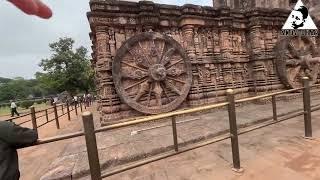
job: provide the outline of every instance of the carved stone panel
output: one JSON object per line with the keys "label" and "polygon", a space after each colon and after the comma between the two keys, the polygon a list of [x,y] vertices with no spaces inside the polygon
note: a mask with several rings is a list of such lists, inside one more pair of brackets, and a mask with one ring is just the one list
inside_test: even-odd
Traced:
{"label": "carved stone panel", "polygon": [[170,37],[159,33],[150,32],[146,33],[142,33],[134,36],[124,43],[118,51],[113,64],[113,79],[117,92],[123,101],[127,103],[131,107],[140,112],[151,114],[156,114],[171,111],[177,108],[186,98],[190,89],[192,81],[191,64],[186,54],[180,44]]}

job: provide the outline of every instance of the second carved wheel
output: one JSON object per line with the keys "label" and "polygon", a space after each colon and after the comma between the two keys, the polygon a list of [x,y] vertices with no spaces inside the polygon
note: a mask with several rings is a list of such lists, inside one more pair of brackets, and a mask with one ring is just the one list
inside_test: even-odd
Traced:
{"label": "second carved wheel", "polygon": [[186,98],[191,87],[192,81],[191,63],[183,48],[180,44],[170,37],[159,33],[151,32],[136,35],[124,42],[118,50],[112,67],[113,79],[117,93],[124,102],[137,111],[148,114],[157,114],[171,111],[177,108]]}
{"label": "second carved wheel", "polygon": [[309,77],[311,84],[317,83],[318,79],[320,67],[320,59],[317,55],[316,49],[314,44],[309,37],[286,37],[279,40],[276,47],[276,65],[279,76],[281,80],[287,87],[292,88],[297,88],[302,87],[303,83],[302,82],[302,77]]}

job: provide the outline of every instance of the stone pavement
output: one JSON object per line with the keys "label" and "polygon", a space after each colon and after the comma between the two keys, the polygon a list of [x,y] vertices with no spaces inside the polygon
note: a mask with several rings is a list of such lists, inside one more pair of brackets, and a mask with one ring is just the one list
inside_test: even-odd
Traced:
{"label": "stone pavement", "polygon": [[[18,150],[19,156],[19,163],[21,175],[20,179],[25,180],[35,180],[40,179],[45,172],[49,170],[49,167],[52,161],[59,157],[64,150],[67,145],[71,143],[70,139],[69,140],[61,141],[53,143],[26,148]],[[60,126],[59,131],[56,127],[55,120],[43,126],[38,129],[39,137],[42,138],[46,138],[58,135],[80,131],[82,128],[82,123],[80,115],[81,115],[80,110],[78,116],[76,116],[74,111],[71,112],[71,121],[68,120],[66,115],[59,118]],[[24,118],[18,119],[18,122],[26,121],[29,116]],[[96,107],[95,105],[87,109],[91,111],[95,111]],[[32,127],[31,123],[27,123],[22,126],[31,128]]]}
{"label": "stone pavement", "polygon": [[[148,123],[137,126],[134,126],[97,134],[98,145],[100,162],[103,170],[114,168],[126,163],[156,155],[173,149],[173,142],[171,126],[167,126],[150,130],[143,131],[137,134],[131,133],[139,130],[165,124],[169,124],[170,120],[165,120],[155,123]],[[192,119],[197,119],[199,120],[178,124],[177,126],[179,146],[183,146],[219,135],[228,132],[229,126],[227,112],[223,109],[200,113],[177,118],[177,122]],[[41,179],[81,179],[87,175],[89,170],[85,144],[84,139],[82,137],[73,139],[71,143],[67,146],[61,156],[52,163],[50,169]],[[262,120],[272,119],[272,111],[271,104],[248,104],[244,106],[237,107],[237,120],[240,127],[248,126]],[[288,112],[292,112],[301,110],[303,106],[301,97],[290,101],[281,101],[277,102],[277,106],[278,114],[284,115]],[[226,141],[221,148],[215,148],[216,153],[220,156],[220,161],[230,161],[230,146]],[[255,145],[259,144],[270,141],[266,138],[262,136],[263,140],[260,139],[246,143]],[[320,104],[320,96],[312,96],[312,105]],[[303,122],[302,116],[299,116],[300,121]],[[291,130],[285,130],[290,132]],[[270,134],[275,134],[270,132]]]}
{"label": "stone pavement", "polygon": [[[239,136],[240,153],[241,165],[245,172],[239,174],[232,171],[232,160],[230,140],[226,140],[171,157],[155,162],[106,178],[104,179],[113,180],[216,180],[276,180],[280,179],[285,180],[320,180],[320,175],[320,111],[315,111],[312,116],[313,120],[314,140],[303,139],[302,135],[304,134],[303,117],[301,116],[242,135]],[[81,180],[90,179],[89,177],[85,177]]]}

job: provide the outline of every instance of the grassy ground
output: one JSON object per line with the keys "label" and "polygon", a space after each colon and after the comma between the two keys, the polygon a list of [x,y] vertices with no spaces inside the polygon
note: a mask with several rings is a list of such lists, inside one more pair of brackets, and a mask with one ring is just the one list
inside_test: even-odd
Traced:
{"label": "grassy ground", "polygon": [[[10,115],[11,112],[10,107],[6,107],[4,108],[0,108],[0,116],[3,116]],[[44,109],[49,107],[51,107],[44,103],[40,104],[34,104],[35,109],[38,110]],[[21,108],[23,107],[18,107],[17,111],[20,113],[25,113],[30,111],[29,109]]]}

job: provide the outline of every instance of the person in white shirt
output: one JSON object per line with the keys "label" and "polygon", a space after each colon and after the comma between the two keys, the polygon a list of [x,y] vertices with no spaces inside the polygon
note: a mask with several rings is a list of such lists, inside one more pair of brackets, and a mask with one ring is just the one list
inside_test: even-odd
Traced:
{"label": "person in white shirt", "polygon": [[17,106],[13,100],[9,101],[11,102],[11,106],[10,104],[11,110],[11,117],[15,116],[13,115],[16,114],[18,116],[20,116],[18,112],[17,111]]}
{"label": "person in white shirt", "polygon": [[76,96],[74,96],[74,101],[77,105],[78,101],[78,97]]}

